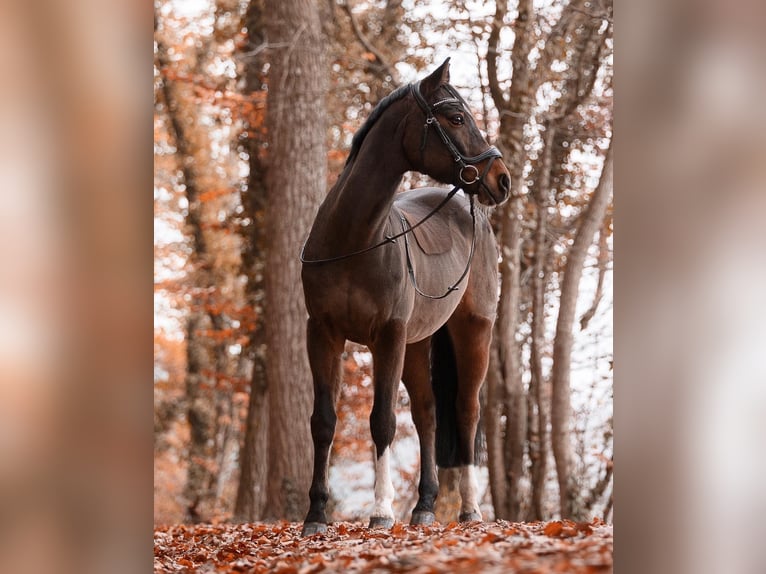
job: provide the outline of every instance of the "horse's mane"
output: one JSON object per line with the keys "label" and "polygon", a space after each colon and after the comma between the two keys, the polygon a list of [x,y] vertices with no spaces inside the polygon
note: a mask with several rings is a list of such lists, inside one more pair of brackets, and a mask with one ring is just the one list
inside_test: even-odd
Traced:
{"label": "horse's mane", "polygon": [[358,153],[363,141],[375,123],[390,105],[401,99],[409,93],[411,86],[409,84],[399,87],[382,99],[374,108],[365,122],[353,136],[351,149],[345,165],[347,165],[353,161]]}

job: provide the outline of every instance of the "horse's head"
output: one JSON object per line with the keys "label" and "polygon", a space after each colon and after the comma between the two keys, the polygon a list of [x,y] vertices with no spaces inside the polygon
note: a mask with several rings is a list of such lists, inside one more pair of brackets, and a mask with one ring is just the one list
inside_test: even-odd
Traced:
{"label": "horse's head", "polygon": [[494,146],[490,146],[479,130],[465,101],[449,83],[449,57],[442,65],[426,78],[412,85],[411,90],[418,109],[409,114],[404,142],[405,152],[414,168],[444,183],[450,183],[460,187],[469,194],[476,194],[480,202],[487,205],[499,205],[508,198],[510,190],[510,174],[501,159],[501,153]]}

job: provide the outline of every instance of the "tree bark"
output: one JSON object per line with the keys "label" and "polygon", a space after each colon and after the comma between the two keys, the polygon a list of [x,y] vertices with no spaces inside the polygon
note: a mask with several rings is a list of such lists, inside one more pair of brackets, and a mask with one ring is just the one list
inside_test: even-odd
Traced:
{"label": "tree bark", "polygon": [[268,156],[267,184],[268,190],[267,234],[270,240],[266,261],[266,285],[265,332],[268,351],[267,372],[269,407],[269,436],[266,518],[301,520],[308,507],[308,492],[311,480],[311,450],[310,418],[312,402],[312,383],[306,352],[305,335],[306,309],[301,289],[299,251],[326,188],[325,75],[321,29],[316,4],[309,0],[275,0],[265,3],[266,37],[271,46],[267,104]]}
{"label": "tree bark", "polygon": [[579,500],[580,494],[572,478],[571,458],[571,390],[570,385],[571,355],[574,337],[573,333],[579,286],[588,249],[604,216],[613,187],[612,141],[609,142],[599,183],[588,205],[568,254],[562,282],[560,304],[553,350],[551,416],[552,447],[556,465],[560,496],[560,517],[578,519],[581,511]]}

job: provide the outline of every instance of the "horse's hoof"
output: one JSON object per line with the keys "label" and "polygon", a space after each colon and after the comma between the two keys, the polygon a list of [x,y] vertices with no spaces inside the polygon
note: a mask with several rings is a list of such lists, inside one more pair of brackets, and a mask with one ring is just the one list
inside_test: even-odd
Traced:
{"label": "horse's hoof", "polygon": [[326,533],[327,529],[327,525],[323,523],[315,522],[308,522],[304,523],[302,531],[302,536],[305,537],[313,535],[319,533]]}
{"label": "horse's hoof", "polygon": [[433,512],[425,511],[414,511],[412,515],[411,524],[414,525],[430,525],[434,523],[435,519],[435,515]]}
{"label": "horse's hoof", "polygon": [[372,529],[375,528],[380,528],[391,529],[394,524],[394,519],[387,517],[378,517],[372,516],[370,520],[368,528]]}
{"label": "horse's hoof", "polygon": [[468,512],[466,513],[461,513],[459,516],[459,522],[463,523],[465,522],[482,521],[481,515],[477,512]]}

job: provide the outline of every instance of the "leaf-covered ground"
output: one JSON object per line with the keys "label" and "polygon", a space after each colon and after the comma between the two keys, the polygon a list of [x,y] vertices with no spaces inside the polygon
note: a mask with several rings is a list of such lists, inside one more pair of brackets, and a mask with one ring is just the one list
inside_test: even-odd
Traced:
{"label": "leaf-covered ground", "polygon": [[569,574],[612,571],[612,527],[594,519],[592,523],[578,523],[567,521],[515,523],[505,521],[413,527],[399,522],[390,530],[369,530],[364,524],[344,522],[333,523],[326,533],[304,538],[300,536],[301,524],[284,522],[271,524],[180,525],[156,528],[154,534],[154,573],[212,573],[271,572],[285,574],[299,574],[321,572],[392,572],[425,573],[448,572],[495,573],[518,572],[530,573],[561,572]]}

